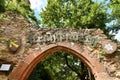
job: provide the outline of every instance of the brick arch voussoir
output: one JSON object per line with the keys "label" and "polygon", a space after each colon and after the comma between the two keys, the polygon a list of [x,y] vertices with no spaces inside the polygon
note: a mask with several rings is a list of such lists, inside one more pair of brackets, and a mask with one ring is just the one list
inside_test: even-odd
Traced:
{"label": "brick arch voussoir", "polygon": [[105,72],[104,67],[95,59],[90,57],[89,54],[90,52],[89,51],[82,48],[82,45],[74,44],[76,43],[64,42],[58,42],[60,43],[52,44],[51,44],[43,48],[42,47],[40,51],[37,51],[27,56],[24,60],[25,61],[20,62],[18,66],[13,71],[10,75],[9,78],[9,80],[27,80],[27,79],[35,66],[47,56],[51,54],[60,50],[62,50],[72,54],[76,56],[82,61],[85,63],[95,76],[96,80],[98,80],[98,78],[102,79],[100,78],[102,77],[97,74],[100,73]]}

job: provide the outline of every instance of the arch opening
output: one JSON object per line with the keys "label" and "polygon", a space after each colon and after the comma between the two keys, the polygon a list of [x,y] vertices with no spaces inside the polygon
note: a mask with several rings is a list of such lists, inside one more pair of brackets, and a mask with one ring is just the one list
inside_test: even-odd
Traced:
{"label": "arch opening", "polygon": [[42,61],[37,64],[37,66],[35,66],[35,67],[28,78],[28,80],[40,80],[38,79],[47,80],[58,80],[56,79],[62,80],[60,79],[65,80],[95,80],[94,76],[85,64],[82,61],[81,62],[79,58],[71,53],[67,53],[63,51],[59,51],[54,53],[53,53],[44,58]]}
{"label": "arch opening", "polygon": [[96,80],[98,80],[96,79],[101,77],[96,73],[104,72],[104,68],[100,65],[100,63],[89,56],[89,51],[85,50],[84,50],[78,45],[74,45],[74,47],[71,47],[70,44],[66,44],[66,45],[63,43],[59,43],[61,44],[52,44],[47,46],[40,51],[38,51],[29,55],[29,56],[25,58],[25,60],[20,63],[16,69],[14,69],[14,71],[10,74],[9,79],[10,80],[27,80],[31,72],[33,71],[34,67],[46,57],[51,54],[61,50],[66,52],[69,53],[70,53],[76,56],[84,63],[85,63],[90,70],[94,75]]}

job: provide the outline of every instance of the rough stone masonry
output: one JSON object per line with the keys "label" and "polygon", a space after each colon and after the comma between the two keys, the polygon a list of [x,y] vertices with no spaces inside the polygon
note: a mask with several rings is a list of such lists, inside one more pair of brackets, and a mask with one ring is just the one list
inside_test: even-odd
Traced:
{"label": "rough stone masonry", "polygon": [[[9,75],[11,74],[14,69],[18,66],[19,62],[23,61],[26,57],[36,51],[41,49],[47,45],[52,44],[54,44],[58,42],[69,42],[72,44],[76,43],[84,45],[83,48],[85,48],[90,51],[89,57],[90,56],[95,58],[105,67],[106,71],[107,74],[111,79],[108,80],[120,80],[120,46],[114,42],[107,38],[108,37],[104,35],[103,31],[102,31],[98,29],[84,29],[64,28],[66,29],[58,28],[54,29],[50,28],[38,28],[32,25],[28,22],[20,15],[9,13],[4,14],[10,17],[7,18],[3,18],[5,19],[0,20],[0,65],[3,64],[11,64],[12,66],[11,70],[7,72],[0,71],[0,80],[8,80]],[[12,51],[14,49],[10,49],[13,48],[17,48]],[[103,76],[106,75],[106,74],[103,73]],[[19,42],[20,39],[20,44]],[[11,47],[10,46],[11,44]]]}

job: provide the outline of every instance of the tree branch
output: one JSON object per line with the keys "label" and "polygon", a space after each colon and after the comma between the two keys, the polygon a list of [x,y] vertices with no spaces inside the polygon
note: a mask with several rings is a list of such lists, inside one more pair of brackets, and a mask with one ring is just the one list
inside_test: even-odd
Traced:
{"label": "tree branch", "polygon": [[68,59],[66,54],[63,56],[65,57],[66,65],[73,71],[77,74],[79,78],[81,78],[81,74],[75,69],[71,66],[69,64]]}

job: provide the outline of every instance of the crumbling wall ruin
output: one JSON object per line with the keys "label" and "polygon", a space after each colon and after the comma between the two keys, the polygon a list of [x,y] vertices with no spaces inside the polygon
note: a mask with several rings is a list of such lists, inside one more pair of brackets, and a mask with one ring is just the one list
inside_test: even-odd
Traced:
{"label": "crumbling wall ruin", "polygon": [[[73,29],[75,28],[67,29],[69,28],[63,29],[59,28],[55,29],[49,28],[39,28],[35,27],[29,23],[21,16],[16,14],[7,13],[5,14],[9,16],[10,17],[0,20],[0,64],[7,63],[8,63],[12,64],[13,68],[11,71],[7,72],[0,72],[0,80],[7,80],[12,71],[18,66],[19,62],[23,61],[26,57],[36,51],[41,49],[47,45],[52,44],[54,44],[58,42],[64,42],[66,41],[72,43],[70,44],[78,43],[85,46],[82,47],[85,48],[90,52],[89,56],[96,58],[105,68],[106,69],[106,73],[115,80],[120,80],[120,46],[118,45],[113,45],[113,52],[105,51],[104,46],[103,48],[104,44],[102,43],[110,43],[114,44],[114,42],[107,38],[101,30],[97,29]],[[20,40],[20,44],[17,45],[20,46],[15,49],[15,51],[11,51],[14,49],[9,49],[9,43],[7,42],[11,41],[9,40],[16,41]],[[14,45],[10,48],[15,48]],[[112,78],[111,80],[113,80]]]}

